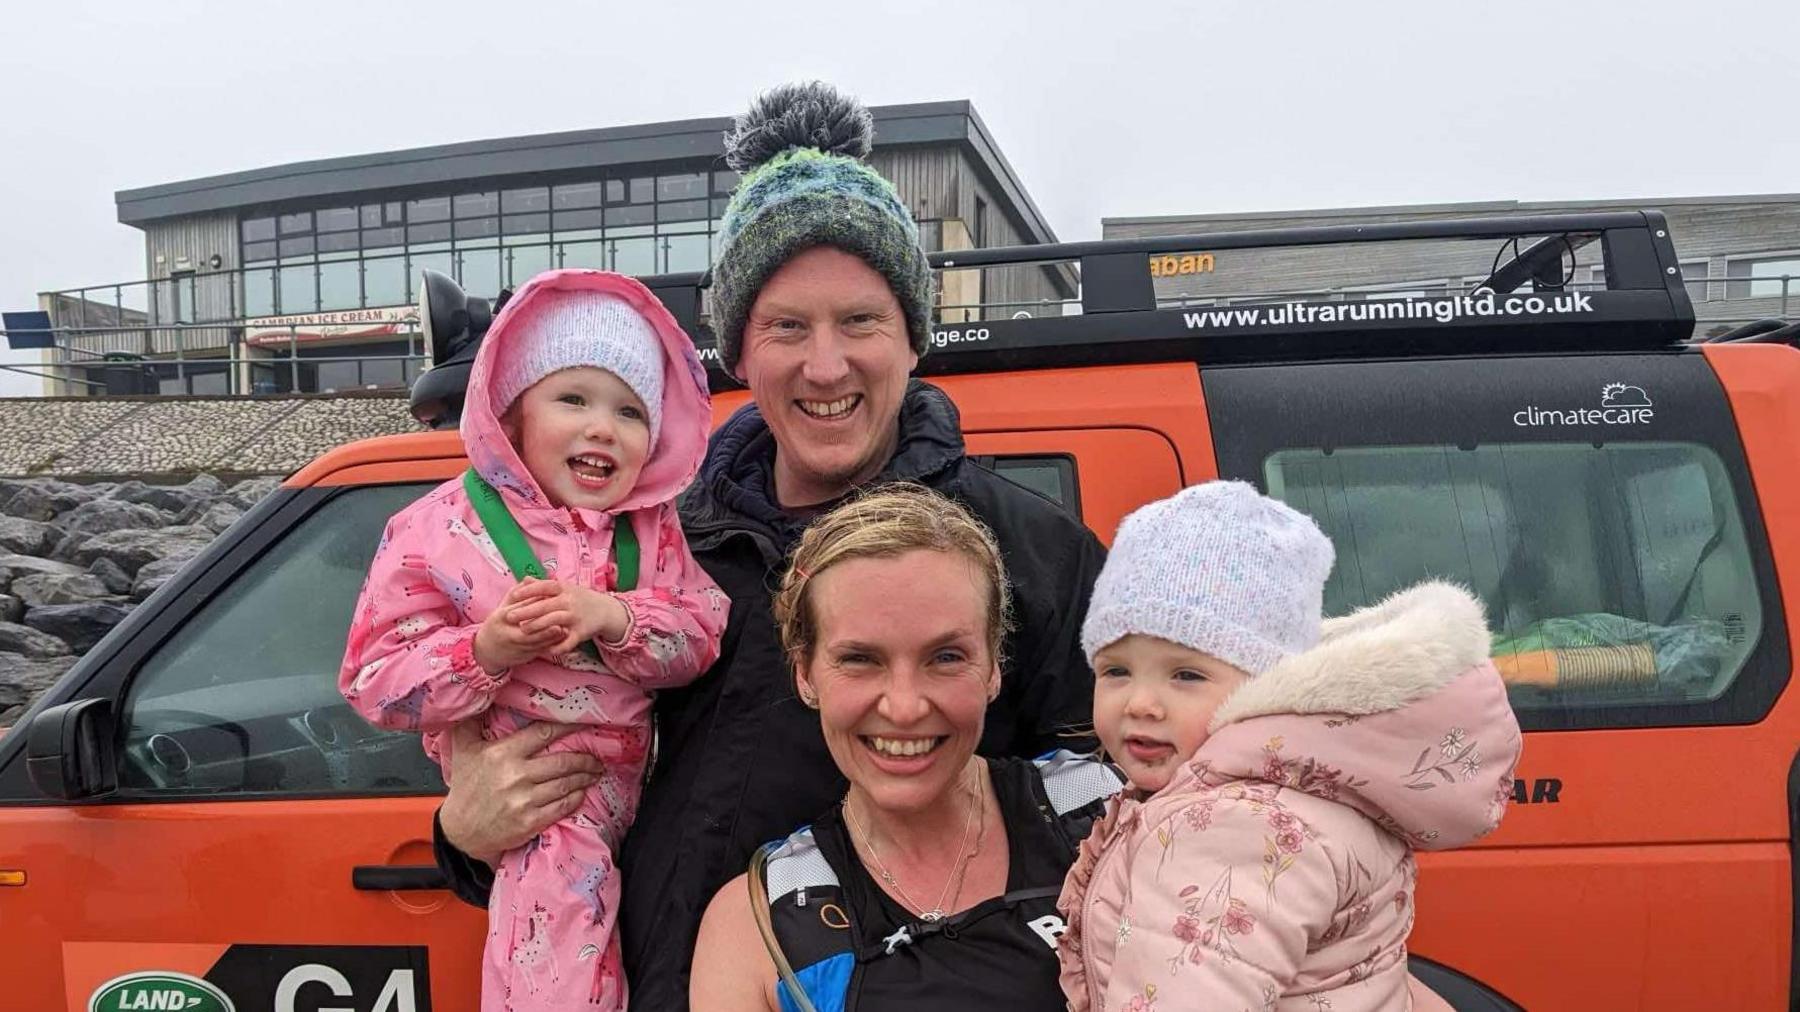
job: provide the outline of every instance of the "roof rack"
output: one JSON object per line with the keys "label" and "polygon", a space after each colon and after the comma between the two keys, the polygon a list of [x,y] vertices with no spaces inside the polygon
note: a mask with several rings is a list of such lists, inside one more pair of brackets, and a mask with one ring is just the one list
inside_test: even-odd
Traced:
{"label": "roof rack", "polygon": [[[1694,311],[1682,279],[1666,218],[1658,211],[1645,210],[1289,228],[969,250],[931,254],[930,263],[939,271],[1074,262],[1082,280],[1078,315],[934,324],[931,353],[921,360],[919,373],[930,374],[1183,359],[1208,364],[1326,358],[1646,349],[1677,346],[1693,336]],[[1492,239],[1516,251],[1470,293],[1386,298],[1372,292],[1359,302],[1338,302],[1318,295],[1254,297],[1223,306],[1159,308],[1149,258],[1174,253],[1453,239]],[[688,329],[713,373],[714,389],[736,386],[712,355],[713,337],[701,316],[702,273],[643,278]],[[1565,286],[1563,257],[1599,241],[1606,269],[1605,289],[1571,290]],[[1519,242],[1532,236],[1537,240],[1519,252]]]}
{"label": "roof rack", "polygon": [[[1643,210],[1310,227],[995,248],[930,254],[930,264],[940,271],[1074,262],[1081,276],[1080,314],[932,326],[932,352],[920,360],[922,375],[1174,360],[1213,364],[1423,355],[1617,351],[1671,348],[1691,340],[1695,319],[1666,220],[1659,211]],[[1267,249],[1418,240],[1482,240],[1499,240],[1493,271],[1472,291],[1424,297],[1363,291],[1358,302],[1335,301],[1330,293],[1259,296],[1224,306],[1160,308],[1152,281],[1150,257],[1202,250]],[[434,427],[455,424],[479,332],[453,316],[446,301],[444,333],[432,338],[434,362],[412,389],[413,414]],[[642,277],[696,342],[715,392],[741,385],[720,364],[701,301],[707,274],[685,273]],[[1568,290],[1562,258],[1598,240],[1606,266],[1604,290]],[[1788,340],[1787,332],[1731,336],[1737,340]],[[448,278],[440,279],[458,307],[466,297]],[[1537,240],[1521,252],[1518,242],[1531,236]],[[1515,255],[1500,262],[1508,244]]]}

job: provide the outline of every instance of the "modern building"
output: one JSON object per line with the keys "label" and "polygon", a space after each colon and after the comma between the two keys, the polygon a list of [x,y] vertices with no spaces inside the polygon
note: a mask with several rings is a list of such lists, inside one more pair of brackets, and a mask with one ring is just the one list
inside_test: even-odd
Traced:
{"label": "modern building", "polygon": [[[705,271],[716,252],[720,217],[738,177],[722,165],[724,117],[490,140],[291,164],[117,192],[118,219],[144,232],[147,275],[140,281],[45,293],[39,299],[58,335],[47,393],[144,392],[199,394],[307,392],[403,386],[428,362],[413,310],[422,267],[452,275],[472,294],[490,296],[550,267],[589,266],[642,275]],[[895,184],[935,251],[1056,241],[1054,234],[968,101],[876,107],[873,165]],[[958,272],[944,279],[941,314],[961,321],[978,305],[1009,307],[1007,314],[1059,305],[1076,293],[1068,269],[1031,267]]]}
{"label": "modern building", "polygon": [[[1507,201],[1272,212],[1105,218],[1102,224],[1104,238],[1208,234],[1353,223],[1398,222],[1512,215],[1547,215],[1591,211],[1657,209],[1666,216],[1698,321],[1695,333],[1704,337],[1759,318],[1800,316],[1800,194],[1556,202]],[[1150,265],[1159,302],[1170,305],[1217,305],[1253,301],[1277,293],[1352,300],[1377,296],[1422,296],[1466,291],[1478,286],[1513,249],[1489,240],[1373,243],[1350,246],[1231,250],[1196,249],[1189,254],[1155,258]],[[1565,281],[1570,288],[1605,287],[1605,269],[1599,242],[1581,247],[1565,258]]]}

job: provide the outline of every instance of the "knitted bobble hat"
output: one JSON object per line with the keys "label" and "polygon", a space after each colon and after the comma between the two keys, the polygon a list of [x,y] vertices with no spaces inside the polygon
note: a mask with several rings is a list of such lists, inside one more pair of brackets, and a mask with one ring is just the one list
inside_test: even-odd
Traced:
{"label": "knitted bobble hat", "polygon": [[566,368],[589,366],[611,371],[635,393],[646,409],[652,448],[659,434],[663,404],[664,358],[662,343],[652,325],[621,298],[577,290],[543,292],[529,307],[530,312],[508,328],[507,345],[494,373],[492,403],[496,414],[504,413],[527,389],[551,374]]}
{"label": "knitted bobble hat", "polygon": [[1095,586],[1082,631],[1082,646],[1091,663],[1097,652],[1131,633],[1154,636],[1225,661],[1255,676],[1283,658],[1315,646],[1321,633],[1323,589],[1335,558],[1333,545],[1310,518],[1238,481],[1217,481],[1185,489],[1173,497],[1144,506],[1124,519]]}
{"label": "knitted bobble hat", "polygon": [[720,355],[727,370],[735,374],[748,312],[768,278],[793,256],[816,245],[832,246],[857,256],[885,277],[904,311],[912,349],[922,356],[928,348],[929,318],[934,297],[933,280],[916,223],[891,184],[864,161],[873,140],[873,117],[860,103],[822,82],[783,85],[757,98],[725,136],[726,164],[743,174],[721,220],[719,252],[711,272],[712,317]]}

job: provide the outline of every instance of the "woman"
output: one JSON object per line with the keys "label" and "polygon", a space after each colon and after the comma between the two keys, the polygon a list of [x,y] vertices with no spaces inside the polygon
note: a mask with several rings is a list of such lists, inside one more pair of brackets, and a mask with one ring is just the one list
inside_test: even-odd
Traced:
{"label": "woman", "polygon": [[851,785],[843,802],[780,844],[764,849],[749,876],[740,876],[717,892],[702,922],[691,979],[690,1006],[727,1012],[807,1007],[777,994],[803,988],[814,1008],[940,1009],[1061,1008],[1054,946],[1063,924],[1053,905],[1079,841],[1121,780],[1108,766],[1062,753],[1047,761],[976,757],[986,706],[999,690],[999,645],[1009,625],[1009,588],[994,536],[962,507],[923,487],[896,485],[856,500],[819,519],[804,533],[780,587],[774,609],[802,702],[818,711],[829,752]]}
{"label": "woman", "polygon": [[[1111,766],[1063,753],[1036,762],[975,756],[987,704],[999,687],[999,644],[1009,625],[1007,576],[991,533],[957,504],[922,487],[892,484],[818,518],[803,534],[773,605],[800,699],[818,712],[831,756],[850,784],[845,799],[809,826],[761,851],[749,870],[717,891],[701,924],[690,982],[690,1007],[724,1012],[957,1010],[1063,1009],[1055,947],[1065,927],[1054,905],[1081,839],[1124,781]],[[1414,1009],[1450,1008],[1415,980],[1410,983]]]}

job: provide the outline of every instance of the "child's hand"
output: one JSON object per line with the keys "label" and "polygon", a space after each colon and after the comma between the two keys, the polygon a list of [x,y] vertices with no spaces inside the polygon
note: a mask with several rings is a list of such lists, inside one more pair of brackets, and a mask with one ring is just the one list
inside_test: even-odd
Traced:
{"label": "child's hand", "polygon": [[560,655],[576,648],[580,643],[597,638],[608,641],[619,640],[627,629],[630,617],[626,607],[613,596],[581,587],[561,584],[555,581],[527,581],[515,589],[522,595],[521,602],[510,609],[511,618],[530,634],[552,629],[560,633],[548,653]]}
{"label": "child's hand", "polygon": [[545,582],[528,580],[512,588],[478,629],[473,646],[473,653],[480,666],[492,676],[535,657],[556,643],[564,635],[560,629],[526,629],[513,613],[518,605],[540,598]]}

